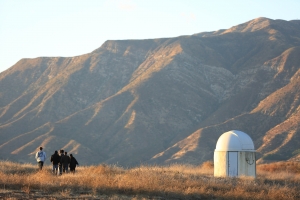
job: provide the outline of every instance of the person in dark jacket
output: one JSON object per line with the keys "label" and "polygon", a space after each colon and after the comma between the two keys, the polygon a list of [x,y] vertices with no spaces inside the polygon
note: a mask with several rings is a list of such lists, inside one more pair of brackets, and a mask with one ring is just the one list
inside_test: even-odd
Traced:
{"label": "person in dark jacket", "polygon": [[60,156],[59,169],[59,175],[62,175],[62,164],[61,160],[64,155],[64,150],[60,150]]}
{"label": "person in dark jacket", "polygon": [[58,151],[55,151],[53,155],[51,155],[51,157],[50,161],[52,162],[53,166],[52,173],[57,175],[58,173],[58,165],[60,161],[60,157],[58,153]]}
{"label": "person in dark jacket", "polygon": [[69,168],[70,166],[70,170],[74,175],[75,171],[76,165],[79,165],[76,159],[75,160],[75,156],[74,158],[72,154],[70,154],[70,161]]}
{"label": "person in dark jacket", "polygon": [[67,152],[65,152],[65,155],[61,157],[60,163],[61,162],[62,163],[63,171],[64,173],[68,173],[68,167],[70,162],[70,158],[67,154]]}

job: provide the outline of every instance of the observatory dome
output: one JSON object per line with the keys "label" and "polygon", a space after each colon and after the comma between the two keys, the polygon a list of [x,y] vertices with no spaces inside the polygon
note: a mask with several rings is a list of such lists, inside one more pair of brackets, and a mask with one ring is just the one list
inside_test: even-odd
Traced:
{"label": "observatory dome", "polygon": [[215,151],[255,151],[253,142],[249,135],[241,131],[236,130],[232,130],[222,134],[219,138],[217,142]]}

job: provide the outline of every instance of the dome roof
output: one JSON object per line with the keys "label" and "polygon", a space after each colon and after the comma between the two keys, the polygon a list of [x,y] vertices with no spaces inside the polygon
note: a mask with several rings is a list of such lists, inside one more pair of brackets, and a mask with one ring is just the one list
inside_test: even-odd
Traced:
{"label": "dome roof", "polygon": [[215,151],[255,151],[253,142],[249,135],[241,131],[236,130],[232,130],[222,134],[219,138],[217,142]]}

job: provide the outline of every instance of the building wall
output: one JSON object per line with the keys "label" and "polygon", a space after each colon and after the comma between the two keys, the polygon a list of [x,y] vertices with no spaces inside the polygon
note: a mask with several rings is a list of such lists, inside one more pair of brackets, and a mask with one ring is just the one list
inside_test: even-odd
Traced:
{"label": "building wall", "polygon": [[214,154],[214,176],[218,177],[227,176],[228,160],[227,151],[215,151]]}
{"label": "building wall", "polygon": [[249,176],[256,177],[256,163],[255,152],[251,152],[243,151],[244,152],[239,152],[238,157],[239,161],[237,162],[239,163],[238,170],[238,176]]}
{"label": "building wall", "polygon": [[[238,152],[238,176],[249,176],[256,177],[256,163],[255,152],[252,152],[244,151],[242,152]],[[217,177],[225,177],[229,175],[228,172],[228,151],[215,151],[214,154],[214,176]]]}

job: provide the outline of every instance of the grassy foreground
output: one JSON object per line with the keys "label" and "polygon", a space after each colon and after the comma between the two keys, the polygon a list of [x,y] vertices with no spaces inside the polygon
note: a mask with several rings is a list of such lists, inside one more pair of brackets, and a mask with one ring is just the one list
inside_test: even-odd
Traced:
{"label": "grassy foreground", "polygon": [[37,171],[37,166],[29,164],[20,164],[7,161],[2,161],[0,164],[0,199],[109,199],[187,199],[256,199],[300,199],[300,163],[295,163],[287,162],[261,165],[257,166],[257,179],[247,177],[237,178],[217,178],[213,177],[213,163],[207,162],[200,166],[181,165],[159,166],[143,166],[127,169],[115,166],[100,165],[96,166],[83,166],[76,168],[76,174],[64,174],[61,176],[56,176],[51,173],[51,165],[45,166],[42,171]]}

